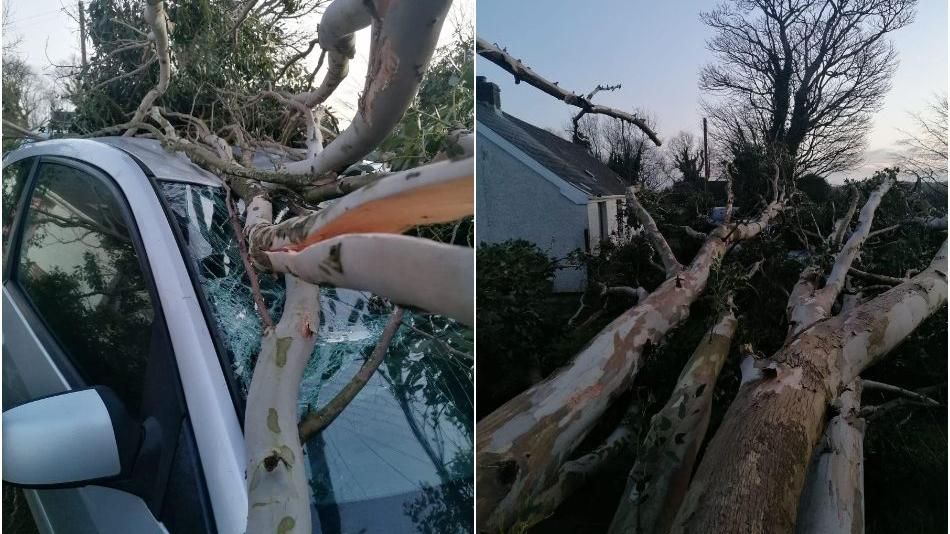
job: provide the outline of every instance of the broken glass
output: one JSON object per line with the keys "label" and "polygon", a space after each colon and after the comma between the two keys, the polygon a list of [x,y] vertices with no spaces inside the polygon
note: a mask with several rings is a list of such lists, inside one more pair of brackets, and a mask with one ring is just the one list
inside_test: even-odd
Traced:
{"label": "broken glass", "polygon": [[[358,395],[326,430],[306,444],[311,476],[314,532],[401,532],[448,533],[473,531],[473,379],[471,330],[443,317],[408,310],[381,366]],[[242,392],[245,397],[260,344],[261,323],[228,216],[225,193],[222,188],[161,181],[161,188],[175,215],[207,301]],[[388,318],[388,306],[369,293],[322,286],[320,326],[317,343],[302,380],[299,402],[301,414],[321,408],[350,380],[374,348]],[[279,319],[285,286],[278,277],[266,274],[259,276],[262,295],[275,321]]]}

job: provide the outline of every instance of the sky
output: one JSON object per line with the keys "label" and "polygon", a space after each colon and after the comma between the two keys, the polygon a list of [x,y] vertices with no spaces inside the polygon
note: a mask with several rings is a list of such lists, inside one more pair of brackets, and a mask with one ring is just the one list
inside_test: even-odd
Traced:
{"label": "sky", "polygon": [[[53,76],[54,64],[72,64],[71,58],[79,57],[79,26],[74,18],[78,12],[78,2],[58,0],[0,0],[8,5],[9,21],[4,21],[4,27],[10,31],[1,37],[5,43],[12,39],[20,39],[16,50],[36,71],[47,76]],[[370,43],[370,28],[356,33],[356,55],[350,65],[350,73],[327,103],[338,114],[342,125],[348,124],[349,118],[355,110],[359,93],[362,89],[368,62]],[[439,45],[450,42],[456,24],[471,24],[474,19],[474,0],[455,0],[440,36]],[[321,14],[303,18],[301,23],[316,28]],[[306,61],[312,69],[316,64],[320,53],[316,49]],[[323,76],[318,73],[317,83]]]}
{"label": "sky", "polygon": [[[670,138],[680,131],[701,132],[699,74],[702,66],[713,59],[705,44],[712,32],[700,22],[699,13],[715,5],[711,0],[652,1],[648,0],[602,0],[594,2],[561,2],[549,0],[477,0],[477,36],[507,48],[509,52],[539,74],[576,93],[586,93],[599,84],[623,84],[620,90],[596,95],[595,102],[627,110],[638,110],[654,118],[661,138]],[[858,178],[890,161],[904,130],[914,130],[908,113],[922,109],[935,92],[948,90],[948,0],[919,0],[915,23],[891,35],[901,61],[881,111],[875,115],[864,166],[845,175]],[[477,73],[500,85],[502,109],[538,126],[561,131],[576,110],[524,83],[515,86],[512,76],[485,59],[477,59]]]}

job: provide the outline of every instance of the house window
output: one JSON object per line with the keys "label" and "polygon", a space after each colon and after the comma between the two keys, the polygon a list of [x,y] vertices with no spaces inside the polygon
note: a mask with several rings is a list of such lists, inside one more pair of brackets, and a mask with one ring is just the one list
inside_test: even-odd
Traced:
{"label": "house window", "polygon": [[606,201],[598,202],[598,210],[600,230],[600,241],[604,241],[608,240],[609,233],[608,229],[607,214]]}

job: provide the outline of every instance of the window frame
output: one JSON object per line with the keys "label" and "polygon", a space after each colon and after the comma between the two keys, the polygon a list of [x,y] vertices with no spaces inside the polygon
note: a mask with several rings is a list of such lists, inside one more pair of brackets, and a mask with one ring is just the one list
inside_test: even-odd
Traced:
{"label": "window frame", "polygon": [[[5,273],[4,285],[8,290],[15,288],[11,293],[30,324],[43,326],[34,331],[59,368],[69,370],[63,373],[72,388],[79,388],[100,385],[88,379],[78,362],[68,352],[38,308],[19,279],[18,267],[23,251],[22,239],[26,224],[30,201],[34,195],[42,165],[60,165],[83,173],[103,184],[114,197],[129,229],[129,237],[132,242],[138,264],[151,302],[153,317],[152,330],[160,323],[167,336],[163,312],[144,246],[137,225],[126,198],[118,184],[102,171],[84,162],[58,156],[38,156],[31,171],[22,202],[26,204],[18,212],[12,229]],[[150,352],[148,359],[154,357]]]}

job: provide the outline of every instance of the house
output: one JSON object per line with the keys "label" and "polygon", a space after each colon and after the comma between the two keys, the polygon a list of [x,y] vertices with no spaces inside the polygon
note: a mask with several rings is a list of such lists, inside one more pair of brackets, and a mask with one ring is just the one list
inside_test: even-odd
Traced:
{"label": "house", "polygon": [[[550,256],[557,259],[564,259],[574,250],[597,252],[599,243],[617,232],[623,210],[626,186],[622,179],[583,147],[512,116],[501,109],[500,91],[497,85],[478,76],[476,87],[476,140],[478,179],[476,191],[476,231],[479,242],[495,243],[513,239],[524,239],[536,244]],[[554,290],[558,292],[579,292],[586,288],[586,273],[583,268],[565,268],[558,271],[554,280]]]}

